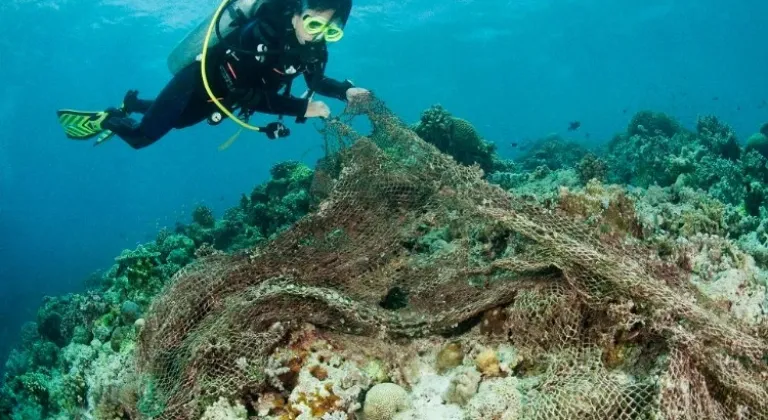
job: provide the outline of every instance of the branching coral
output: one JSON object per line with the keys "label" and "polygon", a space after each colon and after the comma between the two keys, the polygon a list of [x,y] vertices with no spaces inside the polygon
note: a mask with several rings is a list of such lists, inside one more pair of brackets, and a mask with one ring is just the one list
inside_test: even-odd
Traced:
{"label": "branching coral", "polygon": [[128,299],[141,304],[147,304],[151,298],[158,293],[163,284],[163,279],[159,270],[160,262],[159,258],[161,254],[154,250],[154,243],[149,246],[140,245],[134,250],[125,250],[116,260],[118,267],[115,273],[116,277],[112,291],[119,302]]}
{"label": "branching coral", "polygon": [[682,130],[679,123],[671,117],[665,114],[646,110],[638,112],[634,115],[627,128],[627,132],[628,136],[654,137],[659,136],[670,138]]}
{"label": "branching coral", "polygon": [[193,211],[192,218],[193,222],[199,225],[204,228],[213,228],[215,224],[215,217],[212,210],[206,206],[201,205],[196,207]]}
{"label": "branching coral", "polygon": [[578,164],[576,168],[580,181],[585,184],[591,180],[604,181],[606,178],[608,170],[608,166],[604,161],[593,154],[590,153],[583,158]]}
{"label": "branching coral", "polygon": [[760,154],[764,145],[761,133],[753,136],[743,152],[732,128],[713,116],[702,116],[697,121],[696,132],[690,132],[684,129],[675,121],[661,114],[642,112],[634,117],[625,135],[618,135],[609,146],[608,158],[612,182],[624,183],[639,187],[648,187],[654,185],[665,187],[675,184],[701,190],[724,203],[744,208],[749,215],[759,216],[768,193],[762,186],[768,179],[765,157]]}
{"label": "branching coral", "polygon": [[698,137],[703,145],[720,157],[732,160],[738,160],[741,154],[741,149],[736,136],[732,128],[713,115],[698,117],[696,126]]}
{"label": "branching coral", "polygon": [[551,135],[533,142],[518,160],[521,169],[528,171],[534,171],[542,167],[546,167],[551,170],[555,170],[575,168],[589,153],[585,147],[577,142],[567,140],[557,135]]}
{"label": "branching coral", "polygon": [[[39,310],[37,316],[37,331],[42,338],[56,344],[57,346],[62,347],[67,344],[72,337],[75,327],[80,324],[84,314],[80,311],[80,307],[81,299],[76,295],[67,295],[59,297],[48,297],[44,298],[43,305]],[[32,342],[36,341],[34,337],[30,337]]]}
{"label": "branching coral", "polygon": [[51,387],[51,397],[56,411],[67,414],[71,418],[75,418],[83,413],[86,407],[86,402],[88,389],[85,379],[80,371],[75,370],[71,373],[56,377],[52,382]]}
{"label": "branching coral", "polygon": [[[652,134],[643,130],[639,130],[633,135],[618,135],[609,145],[607,160],[609,164],[611,175],[611,181],[642,187],[653,185],[667,186],[673,184],[679,176],[694,168],[695,157],[691,154],[696,153],[691,147],[691,138],[689,133],[675,131],[671,138],[658,134]],[[659,133],[664,132],[659,130],[654,132]]]}

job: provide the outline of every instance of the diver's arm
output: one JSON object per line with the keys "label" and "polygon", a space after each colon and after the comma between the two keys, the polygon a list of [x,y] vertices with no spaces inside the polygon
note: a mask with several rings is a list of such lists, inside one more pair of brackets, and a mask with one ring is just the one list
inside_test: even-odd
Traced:
{"label": "diver's arm", "polygon": [[347,91],[355,86],[349,79],[342,82],[325,76],[322,72],[314,73],[307,72],[309,73],[305,73],[305,79],[309,88],[320,95],[337,99],[343,101],[347,101]]}
{"label": "diver's arm", "polygon": [[261,92],[256,101],[252,104],[243,104],[243,107],[259,112],[279,115],[283,115],[297,117],[303,117],[307,114],[307,110],[309,106],[310,100],[306,98],[298,98],[277,93],[278,92]]}
{"label": "diver's arm", "polygon": [[347,91],[355,86],[349,79],[342,82],[323,76],[321,80],[315,83],[314,90],[321,95],[338,99],[342,101],[347,101]]}

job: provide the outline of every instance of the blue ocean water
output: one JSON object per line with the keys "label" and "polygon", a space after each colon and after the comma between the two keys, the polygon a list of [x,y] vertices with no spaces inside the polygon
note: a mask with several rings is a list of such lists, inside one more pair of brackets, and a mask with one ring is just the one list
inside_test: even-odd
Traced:
{"label": "blue ocean water", "polygon": [[[265,179],[273,162],[297,158],[311,164],[320,155],[319,138],[312,124],[293,126],[294,136],[274,143],[250,134],[222,153],[216,147],[237,130],[231,123],[214,128],[203,125],[173,133],[151,147],[136,152],[117,139],[101,147],[66,140],[55,119],[56,108],[100,109],[118,104],[127,88],[138,88],[146,97],[157,93],[169,78],[165,58],[178,41],[217,5],[215,1],[123,0],[4,0],[0,5],[0,214],[0,360],[5,360],[5,350],[18,338],[20,324],[33,318],[42,296],[78,291],[91,272],[108,267],[121,250],[151,239],[159,229],[187,219],[196,204],[205,203],[219,213],[237,202],[239,195]],[[331,47],[330,76],[349,79],[376,92],[403,119],[414,122],[429,105],[440,103],[455,115],[472,121],[484,137],[499,144],[502,154],[512,155],[511,143],[559,132],[587,142],[603,142],[624,129],[634,111],[649,109],[667,112],[691,127],[699,114],[714,114],[731,124],[743,140],[768,119],[768,53],[764,23],[768,3],[759,1],[671,0],[519,0],[390,1],[356,0],[345,40]],[[575,134],[565,132],[569,121],[580,120],[584,127]],[[342,104],[329,100],[334,112],[342,111]]]}

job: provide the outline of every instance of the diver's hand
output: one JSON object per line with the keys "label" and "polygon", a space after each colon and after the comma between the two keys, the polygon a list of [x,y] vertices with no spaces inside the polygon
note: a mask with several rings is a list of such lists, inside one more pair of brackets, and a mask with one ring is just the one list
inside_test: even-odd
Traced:
{"label": "diver's hand", "polygon": [[361,101],[361,102],[366,100],[370,98],[370,91],[364,88],[352,87],[354,88],[349,88],[346,92],[347,101],[350,103]]}
{"label": "diver's hand", "polygon": [[305,118],[313,118],[317,117],[324,118],[328,118],[330,115],[330,108],[324,102],[320,101],[310,101],[305,114]]}

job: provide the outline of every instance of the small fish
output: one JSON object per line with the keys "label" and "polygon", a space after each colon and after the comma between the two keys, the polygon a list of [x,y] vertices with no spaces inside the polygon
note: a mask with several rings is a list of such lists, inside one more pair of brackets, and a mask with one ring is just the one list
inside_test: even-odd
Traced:
{"label": "small fish", "polygon": [[764,99],[758,107],[758,109],[761,109],[766,107],[767,105],[768,107],[768,102]]}
{"label": "small fish", "polygon": [[574,121],[569,123],[568,131],[577,131],[581,126],[581,122],[579,121]]}
{"label": "small fish", "polygon": [[585,136],[585,137],[588,141],[591,137],[590,133],[586,133]]}
{"label": "small fish", "polygon": [[737,111],[741,111],[741,106],[737,106]]}
{"label": "small fish", "polygon": [[718,101],[719,99],[720,98],[716,96],[711,99],[714,101]]}
{"label": "small fish", "polygon": [[622,110],[622,114],[627,114],[628,110],[629,109],[625,108]]}
{"label": "small fish", "polygon": [[532,142],[528,139],[526,139],[528,138],[517,141],[506,142],[506,146],[510,149],[520,151],[520,152],[528,150]]}

